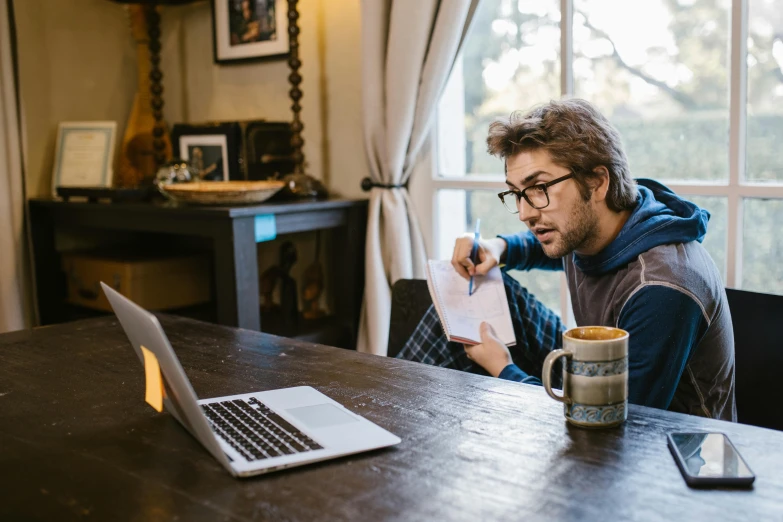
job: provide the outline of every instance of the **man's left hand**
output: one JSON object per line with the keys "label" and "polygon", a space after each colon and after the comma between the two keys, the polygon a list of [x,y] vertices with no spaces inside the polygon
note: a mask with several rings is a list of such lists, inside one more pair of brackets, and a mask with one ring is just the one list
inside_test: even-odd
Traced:
{"label": "man's left hand", "polygon": [[491,325],[483,321],[480,326],[480,332],[482,343],[477,345],[464,345],[465,351],[469,359],[475,362],[481,366],[494,377],[498,376],[506,366],[513,363],[508,347],[500,341]]}

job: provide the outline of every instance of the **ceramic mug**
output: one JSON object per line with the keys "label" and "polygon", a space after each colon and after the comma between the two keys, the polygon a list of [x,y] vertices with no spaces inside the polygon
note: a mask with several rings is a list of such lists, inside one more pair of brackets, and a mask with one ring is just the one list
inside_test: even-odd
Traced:
{"label": "ceramic mug", "polygon": [[[628,332],[618,328],[598,326],[572,328],[563,334],[563,348],[550,352],[543,363],[542,379],[543,385],[549,395],[556,400],[564,403],[564,413],[567,421],[577,426],[592,428],[605,428],[620,425],[627,417],[628,379]],[[551,386],[552,364],[560,357],[566,358],[563,370],[563,396],[554,393]]]}

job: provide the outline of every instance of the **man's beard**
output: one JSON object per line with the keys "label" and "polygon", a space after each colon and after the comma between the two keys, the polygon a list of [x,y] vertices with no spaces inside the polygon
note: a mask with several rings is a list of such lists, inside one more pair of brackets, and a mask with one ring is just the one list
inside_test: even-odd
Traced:
{"label": "man's beard", "polygon": [[567,223],[568,229],[563,232],[557,228],[556,240],[547,245],[541,244],[546,256],[553,259],[560,258],[576,250],[583,249],[591,244],[596,239],[598,227],[598,217],[588,202],[580,201],[574,207],[569,218]]}

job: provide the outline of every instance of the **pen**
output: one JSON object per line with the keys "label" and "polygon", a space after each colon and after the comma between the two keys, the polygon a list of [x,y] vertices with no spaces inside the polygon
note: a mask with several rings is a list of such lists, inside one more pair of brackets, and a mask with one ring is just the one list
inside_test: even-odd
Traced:
{"label": "pen", "polygon": [[[477,218],[476,223],[474,235],[474,240],[472,249],[471,254],[471,260],[474,265],[474,271],[476,266],[480,232],[480,218]],[[474,278],[475,277],[471,276],[469,282],[469,296],[473,295],[472,294]]]}

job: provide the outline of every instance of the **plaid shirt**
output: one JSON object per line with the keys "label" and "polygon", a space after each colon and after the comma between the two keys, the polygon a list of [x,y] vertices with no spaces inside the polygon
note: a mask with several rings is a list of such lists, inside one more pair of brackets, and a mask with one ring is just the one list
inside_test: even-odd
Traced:
{"label": "plaid shirt", "polygon": [[[507,366],[499,376],[506,379],[539,385],[544,359],[550,351],[561,348],[564,328],[559,316],[540,302],[517,281],[504,272],[503,279],[517,344],[508,348],[515,364]],[[485,370],[468,359],[462,343],[448,342],[434,306],[430,306],[397,358],[486,375]],[[553,372],[553,386],[561,387],[562,379],[561,363],[558,361]]]}

